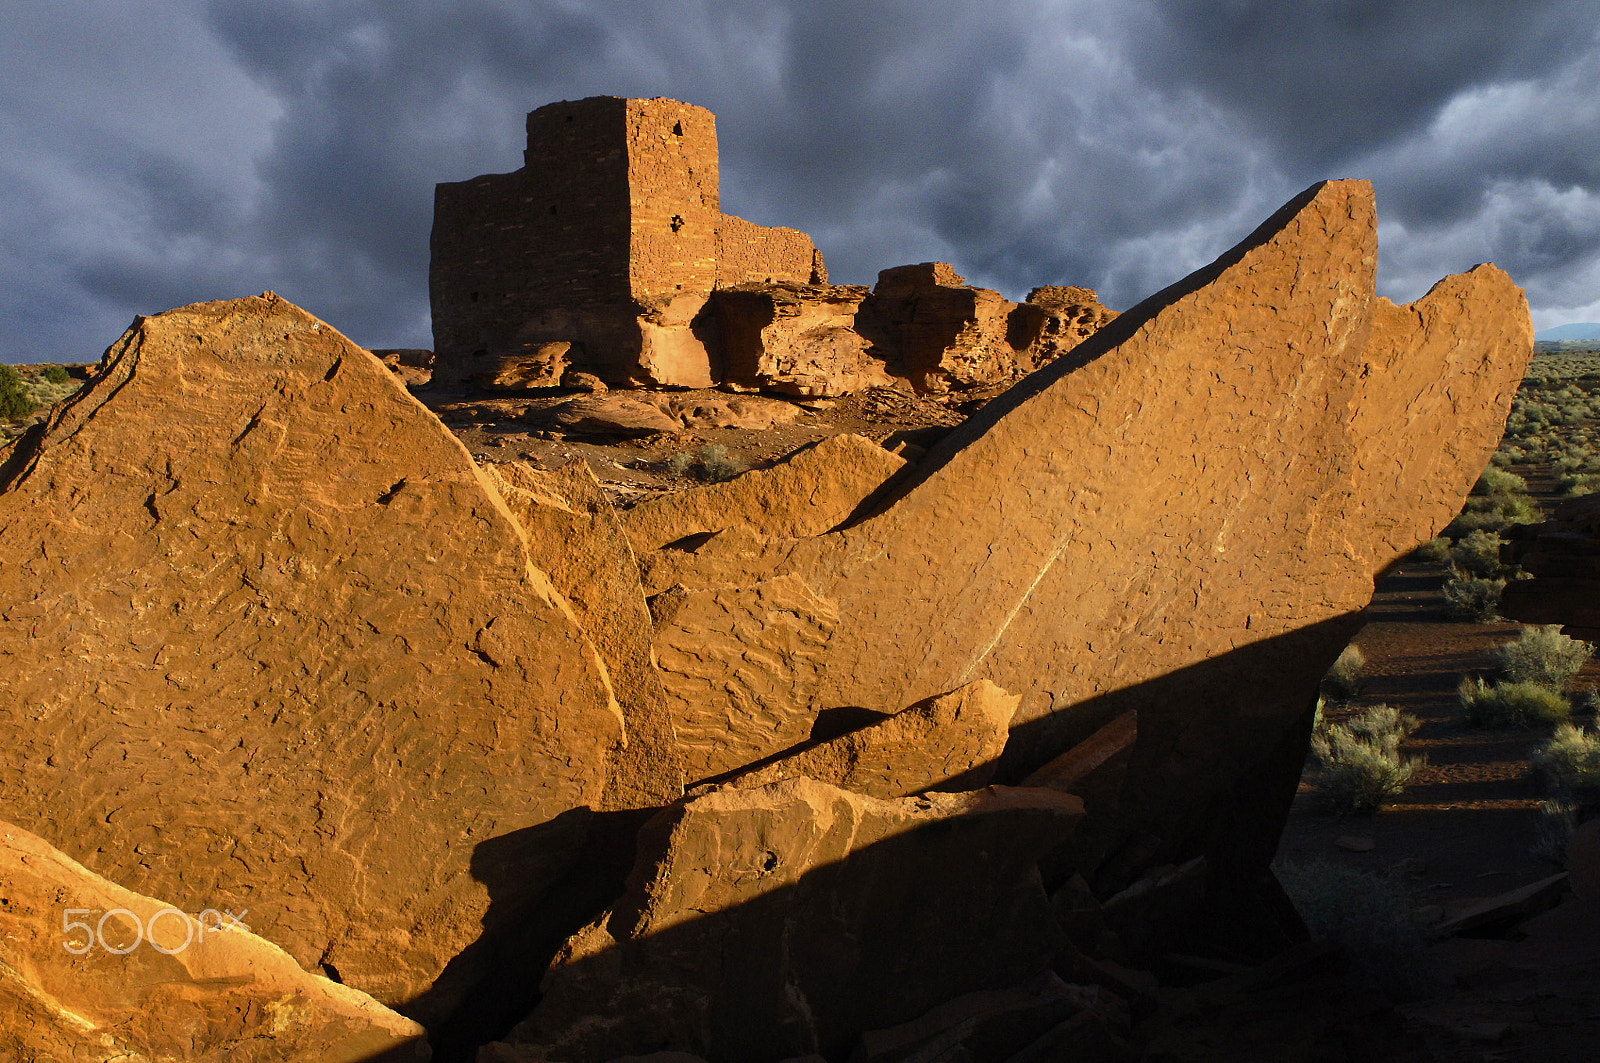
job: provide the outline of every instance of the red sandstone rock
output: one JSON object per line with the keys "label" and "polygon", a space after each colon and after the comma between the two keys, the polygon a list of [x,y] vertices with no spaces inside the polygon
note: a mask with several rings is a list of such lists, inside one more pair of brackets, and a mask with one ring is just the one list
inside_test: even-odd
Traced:
{"label": "red sandstone rock", "polygon": [[256,913],[188,912],[113,884],[19,827],[0,822],[0,1025],[0,1057],[16,1061],[69,1060],[90,1063],[160,1060],[187,1063],[231,1063],[238,1060],[315,1060],[321,1063],[354,1063],[375,1058],[422,1063],[431,1058],[423,1029],[356,990],[302,970],[286,952],[245,929]]}
{"label": "red sandstone rock", "polygon": [[775,466],[746,473],[732,480],[643,501],[618,516],[635,550],[648,552],[692,535],[723,530],[741,524],[771,535],[816,535],[836,527],[907,463],[863,436],[837,434],[798,451]]}
{"label": "red sandstone rock", "polygon": [[[884,712],[982,677],[1023,696],[1000,778],[1021,778],[1124,710],[1138,709],[1140,730],[1112,833],[1084,860],[1114,893],[1148,867],[1211,853],[1214,874],[1264,868],[1299,773],[1312,689],[1347,637],[1380,569],[1431,536],[1454,513],[1492,449],[1532,347],[1525,299],[1506,275],[1488,265],[1443,281],[1418,302],[1399,308],[1373,295],[1376,238],[1370,186],[1349,180],[1314,185],[1216,263],[1129,312],[971,418],[918,466],[919,475],[867,520],[821,537],[765,540],[734,528],[677,557],[671,573],[714,616],[717,599],[793,574],[815,595],[811,610],[839,617],[814,666],[825,680],[810,698],[810,711],[852,705]],[[706,670],[696,675],[703,697],[715,697],[725,680]],[[806,710],[785,693],[781,713],[799,730]],[[1248,808],[1253,831],[1213,832]],[[681,637],[658,615],[658,643]]]}
{"label": "red sandstone rock", "polygon": [[894,383],[885,361],[892,353],[869,318],[861,314],[861,305],[871,292],[866,286],[774,284],[721,289],[711,299],[720,323],[724,381],[732,386],[783,392],[803,396],[836,396]]}
{"label": "red sandstone rock", "polygon": [[923,702],[871,724],[740,773],[728,780],[729,784],[746,789],[802,776],[868,796],[892,799],[929,791],[961,792],[988,784],[1008,737],[1008,726],[1019,701],[985,680],[979,680],[959,690]]}
{"label": "red sandstone rock", "polygon": [[599,658],[551,582],[531,564],[525,533],[459,442],[376,359],[321,322],[271,294],[141,317],[107,353],[95,378],[10,457],[0,478],[0,688],[7,739],[0,754],[0,812],[122,884],[187,909],[251,909],[250,926],[310,969],[336,968],[344,982],[428,1022],[450,1004],[477,973],[477,952],[460,956],[444,984],[440,972],[484,934],[489,904],[512,917],[561,872],[582,835],[582,809],[602,801],[624,725]]}
{"label": "red sandstone rock", "polygon": [[917,391],[937,394],[1011,380],[1034,367],[1029,351],[1044,324],[1045,314],[1035,307],[1013,304],[994,291],[971,287],[946,263],[924,263],[882,270],[867,306],[899,348],[896,369],[908,377]]}
{"label": "red sandstone rock", "polygon": [[1529,623],[1564,625],[1567,634],[1590,641],[1600,637],[1600,495],[1587,495],[1562,503],[1545,523],[1508,529],[1509,545],[1504,549],[1510,559],[1535,577],[1507,583],[1499,611],[1509,618]]}
{"label": "red sandstone rock", "polygon": [[1119,314],[1103,306],[1092,289],[1073,286],[1042,286],[1031,290],[1026,302],[1045,311],[1032,352],[1032,368],[1045,364],[1070,350],[1116,318]]}
{"label": "red sandstone rock", "polygon": [[722,788],[667,809],[641,831],[639,856],[626,894],[610,911],[569,940],[544,981],[544,1001],[508,1041],[552,1045],[558,1058],[603,1059],[648,1047],[692,1051],[711,1059],[763,1063],[810,1051],[841,1059],[859,1031],[903,1023],[964,992],[1016,982],[1042,971],[1059,938],[1032,861],[1069,834],[1081,811],[1077,799],[1051,791],[994,789],[881,801],[801,778],[753,789]]}
{"label": "red sandstone rock", "polygon": [[570,602],[575,618],[602,657],[626,725],[627,745],[616,753],[611,782],[599,806],[605,809],[660,807],[683,794],[684,772],[665,692],[651,652],[652,620],[645,601],[633,552],[612,508],[587,463],[575,462],[558,473],[546,473],[521,463],[485,466],[482,471],[495,485],[527,535],[531,560]]}

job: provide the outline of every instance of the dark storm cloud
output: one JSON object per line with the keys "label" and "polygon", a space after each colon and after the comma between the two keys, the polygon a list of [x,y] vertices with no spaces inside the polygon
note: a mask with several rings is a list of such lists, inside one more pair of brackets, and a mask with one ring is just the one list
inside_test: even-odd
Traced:
{"label": "dark storm cloud", "polygon": [[519,166],[524,112],[547,102],[598,94],[675,96],[717,113],[726,211],[811,232],[839,281],[868,282],[884,266],[936,257],[1016,298],[1037,283],[1086,283],[1123,307],[1215,256],[1308,182],[1324,176],[1371,176],[1379,192],[1382,290],[1410,299],[1443,274],[1494,258],[1528,288],[1541,324],[1600,315],[1600,125],[1596,35],[1590,0],[1483,0],[1117,3],[1112,0],[699,2],[304,0],[270,5],[240,0],[68,0],[47,6],[0,0],[12,37],[1,45],[0,132],[14,148],[0,168],[0,358],[92,358],[136,312],[274,288],[368,345],[428,345],[426,271],[433,184]]}

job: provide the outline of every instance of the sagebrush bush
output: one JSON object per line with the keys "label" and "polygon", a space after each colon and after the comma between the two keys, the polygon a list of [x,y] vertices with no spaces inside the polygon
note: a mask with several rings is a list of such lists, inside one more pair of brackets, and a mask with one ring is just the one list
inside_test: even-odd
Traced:
{"label": "sagebrush bush", "polygon": [[1471,532],[1460,540],[1451,548],[1450,555],[1452,566],[1462,573],[1479,578],[1489,578],[1499,575],[1501,568],[1499,557],[1501,542],[1500,537],[1496,532],[1480,529]]}
{"label": "sagebrush bush", "polygon": [[725,446],[718,444],[703,446],[695,456],[682,451],[669,458],[666,464],[669,472],[677,476],[690,475],[703,482],[714,483],[729,480],[747,470],[748,465],[742,458],[730,453]]}
{"label": "sagebrush bush", "polygon": [[1484,579],[1457,574],[1444,583],[1442,589],[1448,614],[1455,619],[1484,623],[1492,622],[1498,619],[1498,610],[1506,581],[1502,579]]}
{"label": "sagebrush bush", "polygon": [[32,414],[37,406],[24,384],[18,371],[12,365],[0,364],[0,420],[9,421],[19,420]]}
{"label": "sagebrush bush", "polygon": [[1419,562],[1434,564],[1447,564],[1450,558],[1450,551],[1453,544],[1449,538],[1439,536],[1421,545],[1413,552],[1412,557]]}
{"label": "sagebrush bush", "polygon": [[1534,843],[1530,847],[1533,853],[1561,864],[1565,863],[1567,846],[1577,826],[1577,805],[1570,801],[1561,799],[1551,799],[1541,802]]}
{"label": "sagebrush bush", "polygon": [[1522,477],[1492,465],[1485,469],[1476,482],[1472,490],[1474,494],[1485,495],[1510,495],[1525,494],[1527,490],[1527,483]]}
{"label": "sagebrush bush", "polygon": [[1571,705],[1567,698],[1536,683],[1499,681],[1490,684],[1478,677],[1462,678],[1457,690],[1461,717],[1469,725],[1482,727],[1527,726],[1562,723],[1570,717]]}
{"label": "sagebrush bush", "polygon": [[51,383],[58,384],[67,384],[71,378],[67,369],[60,365],[50,365],[45,368],[42,374],[44,379]]}
{"label": "sagebrush bush", "polygon": [[1357,645],[1353,644],[1347,645],[1322,679],[1321,685],[1324,693],[1335,700],[1347,701],[1359,692],[1362,671],[1366,663],[1364,655]]}
{"label": "sagebrush bush", "polygon": [[1340,945],[1361,983],[1391,997],[1404,998],[1427,990],[1426,932],[1415,915],[1405,891],[1396,879],[1320,860],[1300,864],[1287,862],[1274,865],[1274,872],[1289,899],[1314,936]]}
{"label": "sagebrush bush", "polygon": [[725,446],[718,444],[712,444],[701,448],[698,459],[700,478],[707,482],[721,482],[734,478],[748,469],[747,463],[736,455],[730,454]]}
{"label": "sagebrush bush", "polygon": [[1312,781],[1322,808],[1337,814],[1373,814],[1400,794],[1416,769],[1426,762],[1421,758],[1400,758],[1400,744],[1419,725],[1416,719],[1382,703],[1342,723],[1327,724],[1313,733],[1310,749],[1316,760]]}
{"label": "sagebrush bush", "polygon": [[1517,640],[1502,645],[1493,651],[1493,658],[1502,675],[1509,681],[1537,683],[1556,693],[1563,693],[1595,650],[1593,644],[1571,638],[1561,633],[1560,625],[1524,626]]}
{"label": "sagebrush bush", "polygon": [[1600,796],[1600,731],[1590,732],[1571,723],[1564,723],[1557,726],[1550,739],[1535,748],[1529,757],[1535,771],[1553,792],[1563,795],[1585,795],[1590,798]]}

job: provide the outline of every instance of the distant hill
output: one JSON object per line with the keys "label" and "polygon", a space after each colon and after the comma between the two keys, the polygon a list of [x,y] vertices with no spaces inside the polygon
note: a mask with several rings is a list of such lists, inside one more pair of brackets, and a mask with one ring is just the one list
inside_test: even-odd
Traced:
{"label": "distant hill", "polygon": [[1600,323],[1592,322],[1588,323],[1571,323],[1553,327],[1535,332],[1535,339],[1543,341],[1600,341]]}

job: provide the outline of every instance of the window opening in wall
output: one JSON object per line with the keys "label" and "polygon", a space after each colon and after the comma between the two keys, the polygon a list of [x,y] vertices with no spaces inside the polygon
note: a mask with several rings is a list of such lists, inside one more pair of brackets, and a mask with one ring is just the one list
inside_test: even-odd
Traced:
{"label": "window opening in wall", "polygon": [[480,297],[480,293],[476,291],[470,292],[469,298],[471,302],[477,302]]}
{"label": "window opening in wall", "polygon": [[557,205],[551,205],[548,212],[552,215],[557,215]]}
{"label": "window opening in wall", "polygon": [[674,135],[682,137],[684,133],[681,121],[675,123],[672,131]]}

